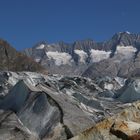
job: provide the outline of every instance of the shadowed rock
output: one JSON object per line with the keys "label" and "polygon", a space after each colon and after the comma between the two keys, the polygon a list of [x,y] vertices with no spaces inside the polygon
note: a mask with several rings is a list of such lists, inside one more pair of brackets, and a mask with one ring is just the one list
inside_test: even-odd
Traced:
{"label": "shadowed rock", "polygon": [[21,111],[19,110],[22,108],[26,101],[29,96],[30,91],[29,89],[23,81],[22,80],[18,82],[12,89],[9,93],[9,94],[6,95],[4,99],[0,101],[0,109],[7,110],[11,110],[15,112]]}

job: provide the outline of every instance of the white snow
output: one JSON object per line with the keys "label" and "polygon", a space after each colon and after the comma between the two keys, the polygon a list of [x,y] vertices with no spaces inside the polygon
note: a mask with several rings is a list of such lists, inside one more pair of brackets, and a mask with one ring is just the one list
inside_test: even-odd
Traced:
{"label": "white snow", "polygon": [[[124,31],[126,32],[124,33],[131,34],[129,31]],[[123,33],[125,32],[118,32],[121,33],[119,34]]]}
{"label": "white snow", "polygon": [[49,48],[53,46],[49,44],[48,46],[47,44],[47,48]]}
{"label": "white snow", "polygon": [[35,60],[36,62],[40,62],[41,59],[40,58],[36,58]]}
{"label": "white snow", "polygon": [[61,52],[55,51],[57,52],[48,51],[50,52],[46,52],[46,56],[47,55],[49,59],[53,59],[54,60],[56,65],[58,66],[63,65],[67,65],[65,64],[71,65],[72,61],[73,61],[71,55],[67,53],[63,52]]}
{"label": "white snow", "polygon": [[74,50],[74,51],[78,56],[79,54],[80,60],[78,60],[82,63],[85,63],[86,61],[86,59],[88,56],[86,52],[82,50]]}
{"label": "white snow", "polygon": [[109,83],[105,83],[104,86],[104,88],[108,90],[112,90],[114,86],[112,85],[114,84]]}
{"label": "white snow", "polygon": [[43,44],[42,44],[35,49],[42,49],[46,46]]}
{"label": "white snow", "polygon": [[138,50],[132,46],[117,46],[117,48],[115,54],[120,54],[124,56],[124,58],[131,58],[136,54],[134,53]]}
{"label": "white snow", "polygon": [[65,90],[67,95],[72,96],[74,94],[69,90]]}
{"label": "white snow", "polygon": [[134,83],[134,88],[136,92],[140,93],[140,80],[138,79],[136,79]]}
{"label": "white snow", "polygon": [[127,34],[132,34],[128,31],[126,31]]}
{"label": "white snow", "polygon": [[105,59],[109,58],[110,56],[111,51],[107,51],[99,50],[91,49],[90,53],[92,54],[90,55],[92,59],[92,62],[98,62]]}
{"label": "white snow", "polygon": [[115,79],[120,86],[123,87],[125,84],[126,79],[119,77],[115,77]]}
{"label": "white snow", "polygon": [[9,77],[8,82],[9,83],[14,86],[19,80],[19,75],[18,74],[14,72],[10,72],[12,76]]}

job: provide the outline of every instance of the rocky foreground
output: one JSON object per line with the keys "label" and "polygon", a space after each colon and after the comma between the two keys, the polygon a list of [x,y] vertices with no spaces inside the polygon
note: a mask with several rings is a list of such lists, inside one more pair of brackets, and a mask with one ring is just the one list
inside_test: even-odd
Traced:
{"label": "rocky foreground", "polygon": [[140,104],[138,100],[140,99],[140,78],[123,79],[118,77],[112,78],[108,77],[92,80],[88,78],[80,77],[67,77],[56,75],[51,75],[49,76],[37,73],[27,72],[1,72],[0,75],[0,140],[65,140],[69,139],[74,140],[115,140],[119,139],[128,140],[132,139],[134,137],[139,137],[140,123]]}
{"label": "rocky foreground", "polygon": [[112,117],[108,118],[94,126],[86,130],[77,136],[71,139],[72,140],[139,140],[140,138],[140,102],[135,102],[137,103],[132,103],[129,107],[123,110],[119,113],[115,115]]}

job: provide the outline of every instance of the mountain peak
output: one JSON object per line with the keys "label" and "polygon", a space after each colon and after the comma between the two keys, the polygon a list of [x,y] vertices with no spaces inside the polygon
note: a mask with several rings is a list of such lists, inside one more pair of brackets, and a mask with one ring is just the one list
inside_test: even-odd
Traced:
{"label": "mountain peak", "polygon": [[41,41],[37,43],[33,46],[33,48],[37,48],[37,47],[45,45],[44,46],[48,45],[47,44],[47,42],[45,41]]}

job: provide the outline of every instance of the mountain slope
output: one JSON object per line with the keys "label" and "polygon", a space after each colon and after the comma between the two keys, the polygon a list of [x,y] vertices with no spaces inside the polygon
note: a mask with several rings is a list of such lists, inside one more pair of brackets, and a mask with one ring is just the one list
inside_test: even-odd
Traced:
{"label": "mountain slope", "polygon": [[38,71],[42,72],[44,71],[45,73],[45,69],[33,60],[30,58],[29,58],[25,55],[17,51],[12,47],[11,46],[8,42],[1,39],[0,40],[0,70],[4,70],[19,71]]}

